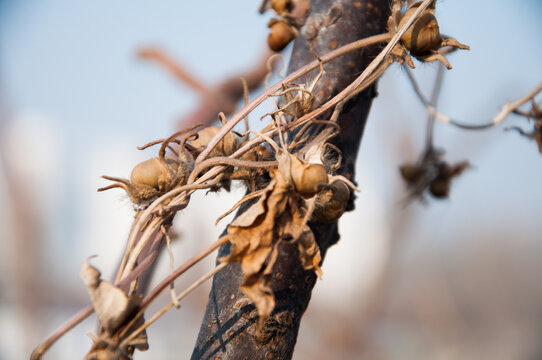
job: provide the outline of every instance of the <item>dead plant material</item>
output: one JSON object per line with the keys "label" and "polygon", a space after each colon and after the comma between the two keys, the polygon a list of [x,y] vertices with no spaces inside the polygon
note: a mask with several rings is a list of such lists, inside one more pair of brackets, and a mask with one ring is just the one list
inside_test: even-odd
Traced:
{"label": "dead plant material", "polygon": [[280,18],[281,19],[271,19],[268,25],[270,29],[267,41],[270,49],[274,51],[278,52],[284,49],[291,41],[297,37],[298,33],[297,29],[290,23],[284,19]]}
{"label": "dead plant material", "polygon": [[525,131],[519,127],[509,127],[504,130],[515,130],[521,135],[532,140],[536,141],[540,153],[542,154],[542,109],[540,105],[536,103],[533,96],[531,103],[531,108],[528,112],[524,112],[517,109],[513,112],[524,117],[533,122],[533,128],[530,133]]}
{"label": "dead plant material", "polygon": [[[416,68],[410,56],[412,56],[422,62],[427,62],[438,61],[445,65],[449,70],[453,67],[451,65],[444,56],[445,52],[441,49],[445,47],[451,47],[459,49],[470,50],[469,46],[463,44],[452,38],[441,35],[437,19],[434,14],[435,6],[435,2],[432,2],[415,20],[402,36],[399,44],[397,44],[392,53],[400,62],[404,61],[412,68]],[[392,13],[388,21],[388,28],[392,36],[406,23],[413,17],[418,8],[423,2],[421,1],[415,2],[409,5],[403,14],[401,10],[404,4],[404,0],[394,0],[392,9]]]}
{"label": "dead plant material", "polygon": [[469,162],[465,161],[452,165],[440,159],[445,153],[441,150],[430,148],[425,152],[420,160],[416,163],[407,163],[400,166],[400,172],[402,177],[408,185],[409,193],[407,200],[418,199],[423,203],[425,200],[424,194],[427,189],[433,197],[439,199],[448,198],[450,189],[451,180],[459,175],[470,166]]}
{"label": "dead plant material", "polygon": [[[85,358],[85,360],[95,360],[131,359],[135,350],[144,351],[148,349],[147,337],[145,332],[141,332],[132,341],[121,346],[124,339],[115,334],[118,329],[129,320],[136,310],[140,301],[139,297],[133,296],[129,297],[119,288],[110,283],[100,279],[101,274],[97,269],[89,264],[87,259],[83,264],[81,268],[80,275],[87,287],[94,307],[94,310],[100,322],[101,328],[99,336],[89,334],[94,342],[93,346]],[[140,321],[144,321],[141,316]]]}
{"label": "dead plant material", "polygon": [[[293,40],[298,36],[298,29],[301,25],[300,15],[305,12],[307,0],[270,0],[270,8],[280,17],[271,19],[268,24],[270,30],[267,41],[270,49],[277,52],[282,50]],[[260,7],[260,12],[262,13],[269,7],[265,0]]]}
{"label": "dead plant material", "polygon": [[[142,162],[135,166],[131,174],[131,181],[125,179],[107,176],[103,176],[104,179],[110,180],[115,182],[114,184],[104,187],[98,189],[99,192],[115,188],[121,188],[125,190],[137,211],[146,208],[149,204],[160,196],[178,186],[185,185],[192,170],[194,165],[194,157],[185,147],[186,141],[195,135],[191,128],[176,133],[164,140],[160,140],[162,145],[159,151],[159,156]],[[172,141],[180,144],[180,147],[177,158],[166,157],[166,149]],[[144,149],[158,142],[152,142],[139,149]],[[175,139],[182,134],[186,135],[181,140]]]}
{"label": "dead plant material", "polygon": [[350,188],[346,183],[340,180],[336,180],[317,195],[314,213],[312,215],[312,220],[321,222],[330,223],[338,220],[345,211],[350,197]]}
{"label": "dead plant material", "polygon": [[[278,255],[278,246],[281,241],[289,241],[297,243],[300,255],[300,260],[305,270],[313,269],[319,276],[321,272],[319,265],[321,258],[318,246],[315,241],[314,236],[307,224],[312,210],[298,194],[294,178],[299,178],[296,172],[305,172],[307,168],[296,156],[280,150],[277,156],[279,163],[278,169],[270,169],[271,182],[262,192],[258,200],[236,219],[228,228],[227,238],[232,243],[230,254],[220,259],[224,263],[239,262],[244,273],[244,280],[241,289],[253,302],[258,310],[261,324],[271,314],[275,305],[274,295],[269,285],[273,271],[273,267]],[[312,182],[320,182],[321,178],[317,177]],[[307,180],[309,176],[302,176],[301,179]]]}

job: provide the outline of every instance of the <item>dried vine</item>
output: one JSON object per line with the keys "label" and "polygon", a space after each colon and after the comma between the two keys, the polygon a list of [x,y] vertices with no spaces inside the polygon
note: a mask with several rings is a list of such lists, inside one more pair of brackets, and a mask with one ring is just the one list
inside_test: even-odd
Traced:
{"label": "dried vine", "polygon": [[[141,147],[160,145],[158,155],[136,166],[129,180],[107,176],[103,178],[114,182],[98,191],[121,188],[129,195],[136,211],[123,258],[112,285],[101,279],[99,271],[85,261],[80,274],[87,285],[93,304],[84,309],[34,350],[31,359],[39,359],[54,342],[95,310],[101,326],[85,359],[132,359],[135,350],[145,351],[148,346],[145,329],[202,282],[213,277],[213,287],[192,359],[291,358],[301,318],[307,306],[327,249],[339,240],[337,221],[344,212],[353,208],[354,192],[354,163],[375,90],[375,82],[389,66],[397,62],[414,67],[413,57],[422,62],[438,61],[450,69],[446,56],[452,48],[469,49],[466,45],[440,34],[432,0],[413,2],[394,0],[391,8],[388,0],[311,0],[309,9],[306,1],[271,1],[270,7],[280,16],[271,23],[270,46],[275,46],[277,24],[288,33],[285,40],[296,39],[287,76],[267,89],[230,118],[220,113],[221,126],[193,126]],[[176,269],[151,290],[147,291],[142,279],[161,251],[169,247],[168,231],[177,212],[186,208],[194,191],[228,189],[232,180],[246,183],[247,195],[230,210],[241,209],[221,238]],[[448,166],[440,160],[440,153],[433,148],[433,125],[434,119],[467,128],[435,111],[440,81],[438,77],[431,101],[425,98],[410,75],[415,90],[428,111],[427,150],[420,161],[401,172],[418,197],[427,188],[436,196],[435,183],[445,177],[447,181],[461,172],[467,165]],[[188,269],[220,247],[217,267],[178,295],[172,290],[172,302],[145,322],[144,315],[149,305]],[[497,125],[512,111],[536,120],[534,135],[542,151],[540,109],[533,98],[541,91],[540,84],[535,90],[505,108],[490,125]],[[260,132],[235,132],[234,127],[265,101],[273,103],[277,108],[263,117],[269,124]],[[148,50],[142,54],[160,62],[202,94],[211,92],[160,52]],[[533,103],[531,111],[522,113],[518,108],[529,100]],[[247,99],[246,89],[255,87],[254,81],[244,86]],[[261,66],[255,71],[261,79]],[[441,193],[447,195],[447,187]]]}

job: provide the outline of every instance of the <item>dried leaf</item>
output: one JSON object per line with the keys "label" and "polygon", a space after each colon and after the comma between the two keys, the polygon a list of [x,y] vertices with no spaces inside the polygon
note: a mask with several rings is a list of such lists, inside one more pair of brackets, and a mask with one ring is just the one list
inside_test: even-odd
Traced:
{"label": "dried leaf", "polygon": [[286,164],[279,162],[279,169],[270,171],[272,180],[257,202],[238,217],[228,228],[228,237],[231,244],[230,254],[220,259],[224,263],[240,262],[244,275],[244,280],[241,286],[242,292],[248,296],[255,305],[262,323],[271,314],[275,305],[275,300],[270,284],[274,265],[278,256],[278,246],[281,241],[288,239],[297,243],[300,254],[300,261],[305,269],[313,269],[319,276],[321,273],[319,265],[321,259],[319,249],[314,239],[312,232],[305,222],[304,211],[301,206],[302,201],[295,190],[290,172],[291,157],[284,157]]}
{"label": "dried leaf", "polygon": [[101,324],[107,332],[112,333],[121,325],[123,324],[127,317],[135,308],[135,299],[129,298],[122,290],[110,283],[100,279],[101,275],[99,271],[88,263],[87,259],[82,266],[79,274],[87,286],[95,312]]}

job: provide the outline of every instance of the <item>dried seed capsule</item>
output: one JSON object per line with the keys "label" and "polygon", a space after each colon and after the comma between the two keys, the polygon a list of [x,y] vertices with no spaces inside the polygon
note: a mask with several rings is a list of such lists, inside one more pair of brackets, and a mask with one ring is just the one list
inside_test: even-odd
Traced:
{"label": "dried seed capsule", "polygon": [[268,36],[268,44],[270,48],[274,51],[280,51],[286,47],[297,35],[297,32],[294,27],[289,24],[284,20],[280,19],[280,20],[271,21],[269,27],[270,25],[270,32]]}
{"label": "dried seed capsule", "polygon": [[319,193],[316,200],[316,207],[313,214],[313,220],[321,222],[333,222],[339,219],[346,209],[350,196],[350,190],[346,184],[342,180],[337,180],[330,184],[329,188]]}
{"label": "dried seed capsule", "polygon": [[[401,38],[401,42],[410,52],[414,56],[419,56],[426,55],[432,51],[436,51],[440,48],[442,41],[437,20],[431,11],[425,11],[414,22]],[[407,10],[399,23],[399,29],[411,17],[418,7],[414,5]]]}
{"label": "dried seed capsule", "polygon": [[401,175],[406,182],[409,183],[413,183],[417,181],[421,174],[421,170],[417,165],[409,164],[405,164],[400,166],[400,171]]}
{"label": "dried seed capsule", "polygon": [[321,164],[303,164],[300,160],[299,163],[292,166],[292,179],[297,192],[304,197],[313,197],[318,191],[318,184],[328,184],[328,176],[325,167]]}
{"label": "dried seed capsule", "polygon": [[[237,150],[238,146],[238,142],[235,134],[228,132],[224,138],[219,142],[211,153],[209,157],[218,156],[229,156]],[[219,132],[221,128],[217,126],[211,126],[203,129],[197,132],[198,138],[194,140],[189,141],[188,143],[198,154],[203,151],[203,150],[214,136]]]}
{"label": "dried seed capsule", "polygon": [[146,185],[161,191],[165,190],[168,184],[172,182],[176,175],[178,164],[174,159],[167,159],[163,160],[159,158],[152,158],[138,164],[133,168],[130,179],[132,184]]}
{"label": "dried seed capsule", "polygon": [[436,198],[440,198],[440,199],[448,197],[450,189],[450,178],[440,176],[431,182],[429,189],[430,193]]}
{"label": "dried seed capsule", "polygon": [[292,0],[270,0],[270,4],[272,9],[279,15],[283,14],[288,13],[292,10],[293,6],[293,4]]}

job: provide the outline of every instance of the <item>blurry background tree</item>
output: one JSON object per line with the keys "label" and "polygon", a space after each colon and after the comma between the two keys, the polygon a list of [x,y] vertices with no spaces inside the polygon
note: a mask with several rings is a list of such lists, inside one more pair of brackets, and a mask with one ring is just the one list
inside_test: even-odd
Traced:
{"label": "blurry background tree", "polygon": [[[192,110],[198,96],[153,67],[145,66],[131,55],[145,43],[156,41],[175,54],[206,83],[214,84],[257,63],[265,46],[267,16],[258,16],[254,2],[222,2],[185,5],[170,1],[150,5],[131,2],[79,4],[67,1],[0,1],[1,205],[1,244],[0,356],[5,359],[26,357],[32,347],[89,300],[85,288],[78,276],[79,266],[89,254],[100,254],[94,261],[105,275],[112,274],[131,220],[131,206],[114,193],[97,195],[94,190],[103,184],[98,178],[102,173],[128,175],[133,165],[149,156],[135,150],[135,146],[171,133],[178,116]],[[417,100],[402,69],[395,65],[383,78],[366,129],[357,166],[357,180],[363,191],[356,202],[357,210],[341,218],[341,243],[330,250],[302,327],[294,358],[376,358],[479,359],[537,358],[542,319],[542,294],[536,276],[540,270],[540,181],[542,166],[535,144],[499,128],[475,134],[438,124],[435,136],[452,160],[469,159],[475,167],[455,182],[449,202],[430,202],[427,208],[416,203],[405,209],[398,203],[407,194],[398,174],[398,164],[415,160],[423,148],[425,112]],[[470,53],[450,56],[454,69],[446,75],[439,103],[442,112],[475,124],[493,117],[501,105],[533,88],[542,78],[539,64],[542,48],[538,41],[540,3],[526,0],[515,4],[459,1],[438,3],[438,15],[441,28],[472,46]],[[187,358],[192,351],[209,289],[204,287],[186,299],[181,310],[171,313],[148,330],[152,352],[138,354],[138,358]],[[181,239],[173,244],[177,265],[218,236],[222,228],[211,229],[209,221],[227,209],[243,191],[235,188],[233,194],[193,198],[192,207],[176,220]],[[83,334],[93,326],[92,320],[76,328],[51,349],[50,358],[81,358],[91,343]],[[427,94],[431,88],[436,65],[420,65],[415,73]],[[211,259],[177,282],[178,289],[209,270]],[[167,272],[167,259],[156,271],[156,281]],[[510,119],[505,126],[524,125],[524,119]],[[251,128],[260,126],[253,116]]]}

